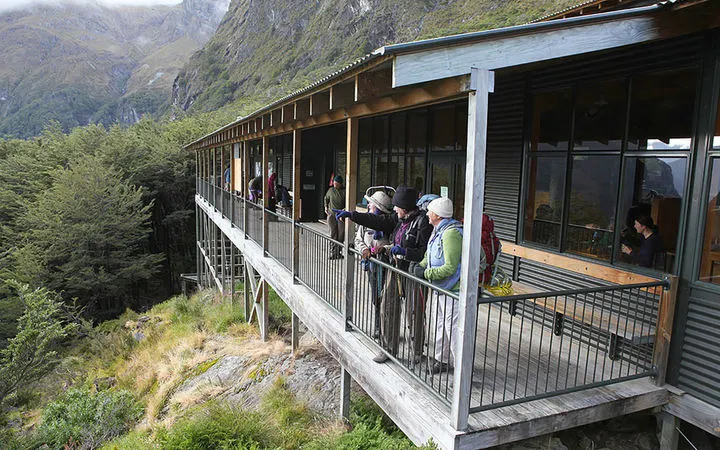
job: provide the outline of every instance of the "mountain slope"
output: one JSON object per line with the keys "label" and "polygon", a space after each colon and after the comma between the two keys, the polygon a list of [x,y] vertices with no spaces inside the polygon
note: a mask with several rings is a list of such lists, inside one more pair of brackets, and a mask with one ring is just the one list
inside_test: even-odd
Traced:
{"label": "mountain slope", "polygon": [[324,0],[291,3],[287,0],[234,0],[212,39],[191,60],[178,76],[173,88],[173,105],[186,110],[210,110],[247,96],[261,96],[267,101],[299,88],[341,66],[383,45],[417,39],[520,24],[575,4],[577,0]]}
{"label": "mountain slope", "polygon": [[114,122],[133,123],[144,113],[155,113],[167,106],[173,80],[190,55],[209,39],[225,12],[229,0],[186,0],[179,6],[109,8],[95,4],[59,6],[31,6],[23,10],[0,14],[0,134],[21,137],[36,135],[50,119],[58,120],[65,129],[94,122],[110,124]]}

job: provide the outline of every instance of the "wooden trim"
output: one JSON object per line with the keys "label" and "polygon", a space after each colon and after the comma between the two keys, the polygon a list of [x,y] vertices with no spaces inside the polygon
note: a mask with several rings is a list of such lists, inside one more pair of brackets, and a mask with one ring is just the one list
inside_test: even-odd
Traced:
{"label": "wooden trim", "polygon": [[562,255],[528,247],[507,241],[502,241],[502,252],[509,255],[531,260],[592,277],[619,284],[649,283],[658,281],[658,279],[645,276],[598,264]]}
{"label": "wooden trim", "polygon": [[[358,172],[358,161],[359,121],[356,117],[347,119],[346,144],[345,203],[346,209],[352,211],[356,202],[358,182],[357,176]],[[349,247],[354,237],[354,224],[346,219],[343,225],[345,228],[344,257],[345,300],[343,303],[343,313],[346,320],[346,326],[349,331],[349,323],[352,319],[353,309],[353,301],[355,293],[355,259],[354,254],[350,253]]]}
{"label": "wooden trim", "polygon": [[720,408],[705,402],[689,394],[683,393],[679,395],[672,394],[668,403],[663,408],[663,410],[717,437],[720,437]]}
{"label": "wooden trim", "polygon": [[478,42],[432,48],[396,55],[393,66],[393,87],[416,84],[469,73],[472,66],[492,70],[551,60],[686,35],[716,28],[720,20],[720,7],[717,2],[707,2],[704,6],[673,11],[667,8],[640,15],[630,15],[589,22],[581,21],[562,27],[551,27],[487,36]]}
{"label": "wooden trim", "polygon": [[678,284],[679,280],[677,276],[669,277],[670,283],[670,287],[664,290],[660,302],[656,330],[655,343],[653,357],[653,365],[657,373],[655,381],[658,386],[664,385],[667,371],[675,309],[678,290]]}

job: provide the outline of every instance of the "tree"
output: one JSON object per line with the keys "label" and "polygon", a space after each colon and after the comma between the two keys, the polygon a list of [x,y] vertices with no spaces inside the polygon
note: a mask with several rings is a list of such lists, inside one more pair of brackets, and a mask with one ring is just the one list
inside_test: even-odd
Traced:
{"label": "tree", "polygon": [[29,285],[9,282],[16,290],[25,310],[18,320],[17,333],[13,338],[9,340],[8,346],[0,351],[0,404],[4,403],[8,397],[21,388],[37,380],[58,362],[55,347],[75,328],[75,324],[63,323],[63,313],[62,302],[57,294],[44,288],[32,290]]}
{"label": "tree", "polygon": [[94,156],[85,156],[72,162],[65,168],[54,170],[52,187],[28,208],[21,222],[25,230],[23,243],[14,254],[15,265],[14,272],[28,281],[62,293],[66,300],[74,298],[91,314],[121,310],[139,300],[143,284],[152,277],[162,259],[162,255],[149,253],[147,247],[150,230],[149,220],[152,203],[145,204],[142,199],[142,191],[123,179],[113,168]]}

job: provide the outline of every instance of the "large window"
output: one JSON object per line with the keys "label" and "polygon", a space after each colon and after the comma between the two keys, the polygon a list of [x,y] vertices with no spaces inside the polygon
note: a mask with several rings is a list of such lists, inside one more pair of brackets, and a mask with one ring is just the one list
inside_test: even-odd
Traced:
{"label": "large window", "polygon": [[524,240],[561,251],[620,264],[632,264],[665,271],[673,270],[685,190],[698,71],[692,67],[632,76],[626,78],[586,82],[553,90],[534,93],[529,145],[523,236]]}
{"label": "large window", "polygon": [[456,217],[461,218],[463,214],[466,140],[467,130],[467,100],[359,120],[359,155],[358,200],[360,204],[367,187],[385,185],[395,187],[402,184],[414,187],[420,192],[446,195],[454,201]]}
{"label": "large window", "polygon": [[706,202],[705,227],[703,237],[699,280],[715,284],[720,284],[720,101],[719,99],[715,131],[712,144],[712,149],[709,163],[709,175],[710,181]]}

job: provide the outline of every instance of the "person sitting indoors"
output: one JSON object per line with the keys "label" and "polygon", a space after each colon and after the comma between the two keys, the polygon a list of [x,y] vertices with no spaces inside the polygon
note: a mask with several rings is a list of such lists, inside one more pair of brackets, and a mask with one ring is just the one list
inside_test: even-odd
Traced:
{"label": "person sitting indoors", "polygon": [[634,222],[634,227],[636,231],[641,237],[641,242],[638,249],[634,249],[623,243],[621,249],[623,253],[627,255],[633,263],[643,267],[651,268],[654,266],[655,256],[663,251],[663,243],[656,226],[650,216],[644,215],[638,217]]}
{"label": "person sitting indoors", "polygon": [[[451,200],[447,198],[438,198],[428,204],[428,217],[430,224],[434,227],[424,258],[416,268],[414,275],[419,278],[424,278],[439,288],[456,293],[460,290],[460,280],[463,228],[460,222],[452,218],[453,212],[453,205]],[[455,357],[453,346],[457,338],[458,305],[456,300],[434,290],[432,296],[438,306],[435,321],[434,363],[430,372],[437,373],[448,371],[453,365]]]}
{"label": "person sitting indoors", "polygon": [[[374,319],[375,329],[373,334],[376,339],[380,336],[381,323],[380,294],[383,283],[383,269],[369,260],[371,256],[382,260],[387,263],[388,259],[384,254],[384,247],[390,244],[389,235],[385,235],[382,231],[377,231],[365,226],[358,226],[356,232],[354,241],[355,249],[361,253],[362,257],[361,263],[364,270],[367,274],[370,288],[372,302],[375,310]],[[391,198],[385,192],[377,191],[371,196],[364,196],[368,203],[368,209],[370,213],[378,215],[390,214],[392,210]]]}
{"label": "person sitting indoors", "polygon": [[[418,191],[410,187],[400,185],[392,199],[394,214],[378,215],[370,213],[351,212],[344,210],[334,210],[338,220],[349,219],[358,224],[382,232],[389,237],[391,246],[389,250],[391,263],[400,270],[407,272],[411,263],[421,261],[425,253],[428,240],[433,229],[428,220],[426,214],[417,207]],[[406,290],[407,280],[397,274],[388,274],[382,294],[381,303],[381,343],[388,353],[394,356],[398,355],[401,317],[401,297]],[[423,340],[419,337],[422,330],[417,330],[418,337],[412,340],[413,349],[413,362],[420,361],[423,349]],[[388,359],[386,352],[381,352],[372,359],[377,363],[385,363]],[[410,304],[405,311],[419,315]]]}

